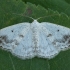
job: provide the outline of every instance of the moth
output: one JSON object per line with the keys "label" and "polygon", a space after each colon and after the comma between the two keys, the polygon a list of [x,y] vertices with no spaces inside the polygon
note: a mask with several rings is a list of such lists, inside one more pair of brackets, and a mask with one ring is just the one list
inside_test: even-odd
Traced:
{"label": "moth", "polygon": [[70,48],[70,29],[66,27],[51,23],[48,22],[44,22],[40,23],[36,20],[35,20],[31,23],[25,22],[14,25],[1,29],[0,30],[0,47],[2,47],[2,49],[9,51],[14,55],[22,59],[29,59],[35,57],[47,58],[50,59],[54,57],[61,51],[63,51]]}

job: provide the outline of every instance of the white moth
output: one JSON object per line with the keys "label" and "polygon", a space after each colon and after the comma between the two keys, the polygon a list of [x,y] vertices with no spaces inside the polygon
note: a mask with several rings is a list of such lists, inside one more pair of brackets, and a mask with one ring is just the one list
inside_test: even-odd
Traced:
{"label": "white moth", "polygon": [[22,59],[28,59],[32,58],[36,56],[37,57],[46,58],[50,59],[56,56],[60,51],[68,49],[70,46],[70,29],[62,26],[47,22],[44,22],[40,23],[36,20],[34,20],[31,24],[27,22],[22,23],[14,25],[4,28],[0,30],[0,47],[1,47],[6,50],[9,51],[14,55]]}

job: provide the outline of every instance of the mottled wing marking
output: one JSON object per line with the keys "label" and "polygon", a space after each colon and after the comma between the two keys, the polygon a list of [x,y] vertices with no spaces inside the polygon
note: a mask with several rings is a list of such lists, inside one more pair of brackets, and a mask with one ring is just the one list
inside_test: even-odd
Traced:
{"label": "mottled wing marking", "polygon": [[[58,50],[63,50],[67,49],[70,45],[70,29],[69,28],[58,25],[50,23],[44,22],[43,21],[42,26],[46,28],[47,31],[48,29],[50,33],[50,35],[51,33],[54,38],[53,40],[55,41],[51,42],[53,44],[58,48],[60,49]],[[50,38],[51,40],[51,37],[51,36],[47,38]]]}
{"label": "mottled wing marking", "polygon": [[0,47],[1,45],[3,49],[6,50],[10,51],[11,53],[21,58],[25,59],[26,58],[30,58],[34,57],[34,49],[32,47],[34,46],[32,38],[32,32],[30,28],[30,23],[21,23],[16,25],[10,26],[0,30]]}

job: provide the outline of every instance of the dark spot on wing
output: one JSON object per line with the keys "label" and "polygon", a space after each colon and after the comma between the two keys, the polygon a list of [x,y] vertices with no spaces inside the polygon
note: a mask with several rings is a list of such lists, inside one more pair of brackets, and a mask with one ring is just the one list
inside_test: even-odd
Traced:
{"label": "dark spot on wing", "polygon": [[66,40],[70,38],[70,35],[65,35],[62,37]]}
{"label": "dark spot on wing", "polygon": [[5,35],[1,37],[5,42],[7,40],[7,36]]}
{"label": "dark spot on wing", "polygon": [[25,37],[23,35],[19,35],[19,37]]}
{"label": "dark spot on wing", "polygon": [[7,36],[5,35],[4,35],[0,37],[0,42],[4,42],[3,41],[6,43],[10,43],[14,40],[9,40]]}
{"label": "dark spot on wing", "polygon": [[48,34],[48,36],[47,37],[53,36],[51,35],[53,34]]}
{"label": "dark spot on wing", "polygon": [[0,40],[0,43],[2,43],[2,40]]}
{"label": "dark spot on wing", "polygon": [[70,35],[64,35],[64,37],[62,37],[66,40],[64,41],[67,41],[67,44],[70,44]]}
{"label": "dark spot on wing", "polygon": [[68,44],[70,44],[70,38],[68,41]]}
{"label": "dark spot on wing", "polygon": [[59,32],[59,28],[57,31]]}
{"label": "dark spot on wing", "polygon": [[13,32],[13,30],[10,31]]}
{"label": "dark spot on wing", "polygon": [[70,44],[70,35],[64,35],[62,39],[55,40],[57,41],[55,42],[63,43],[68,42],[65,44]]}

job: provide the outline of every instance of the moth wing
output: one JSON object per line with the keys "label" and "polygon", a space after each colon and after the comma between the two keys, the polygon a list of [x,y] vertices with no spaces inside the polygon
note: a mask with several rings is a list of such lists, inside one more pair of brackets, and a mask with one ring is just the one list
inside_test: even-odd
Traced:
{"label": "moth wing", "polygon": [[61,50],[65,50],[69,48],[70,44],[70,29],[62,26],[50,23],[46,22],[43,22],[39,25],[41,25],[41,28],[39,34],[39,46],[38,51],[39,49],[38,56],[40,57],[47,58],[51,59],[49,58],[52,58],[58,54]]}
{"label": "moth wing", "polygon": [[30,28],[30,23],[21,23],[19,24],[14,25],[1,29],[0,32],[0,46],[2,46],[2,48],[7,50],[8,51],[9,51],[16,56],[17,56],[23,59],[30,58],[34,57],[33,48],[31,47],[35,45],[31,42],[33,42],[32,39],[32,30]]}

